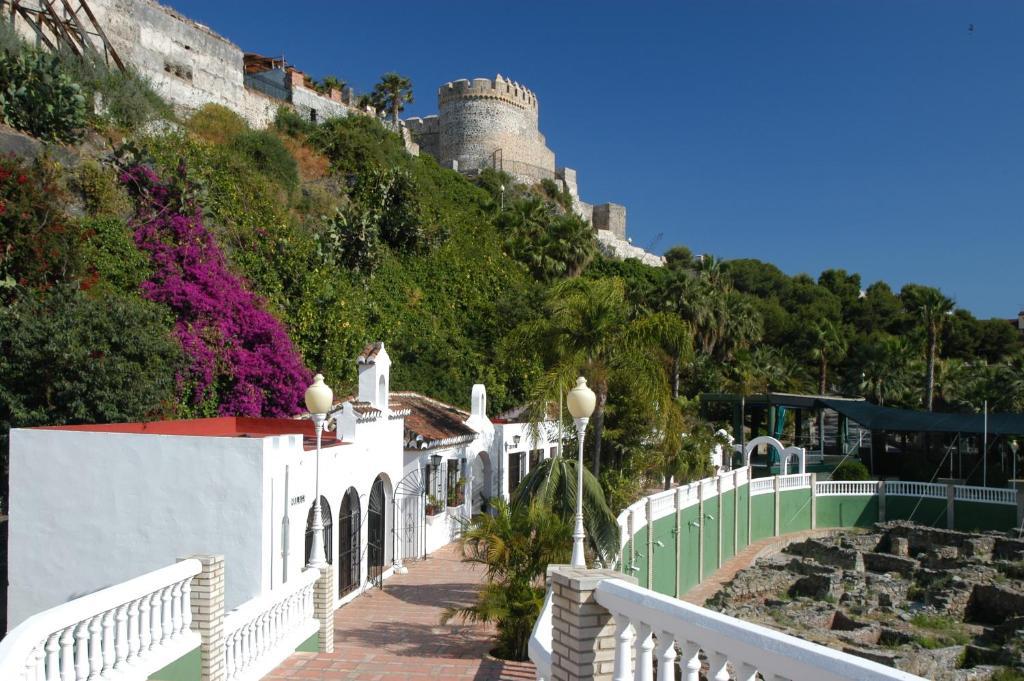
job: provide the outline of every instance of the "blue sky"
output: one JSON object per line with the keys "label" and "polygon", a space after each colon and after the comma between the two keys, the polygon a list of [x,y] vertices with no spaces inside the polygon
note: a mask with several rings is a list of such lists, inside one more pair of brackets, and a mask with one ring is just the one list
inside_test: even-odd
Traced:
{"label": "blue sky", "polygon": [[576,168],[585,200],[626,204],[633,243],[662,251],[675,243],[726,258],[752,257],[772,262],[791,274],[837,267],[861,273],[865,285],[882,278],[896,289],[908,281],[934,285],[979,316],[1012,317],[1024,303],[1020,266],[1024,241],[1024,1],[951,2],[942,0],[714,0],[664,3],[554,2],[295,2],[170,0],[169,4],[251,51],[279,55],[317,78],[332,73],[366,92],[384,71],[394,70],[412,78],[417,96],[407,115],[436,113],[436,87],[449,80],[504,74],[532,88],[540,99],[540,125],[560,164]]}

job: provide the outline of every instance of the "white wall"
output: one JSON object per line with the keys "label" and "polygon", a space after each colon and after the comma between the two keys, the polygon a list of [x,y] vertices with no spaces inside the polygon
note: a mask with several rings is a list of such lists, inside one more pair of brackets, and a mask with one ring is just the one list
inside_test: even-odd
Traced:
{"label": "white wall", "polygon": [[261,587],[261,441],[256,439],[149,435],[55,430],[15,429],[11,431],[8,626],[12,628],[31,614],[174,562],[177,558],[196,553],[224,554],[227,572],[226,605],[229,609],[258,594]]}

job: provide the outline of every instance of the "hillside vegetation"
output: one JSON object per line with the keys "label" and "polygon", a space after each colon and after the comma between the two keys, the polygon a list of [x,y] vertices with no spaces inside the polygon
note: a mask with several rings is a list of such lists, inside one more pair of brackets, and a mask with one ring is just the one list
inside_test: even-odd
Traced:
{"label": "hillside vegetation", "polygon": [[[367,341],[384,340],[394,361],[393,385],[465,406],[473,383],[486,383],[492,414],[528,403],[539,409],[582,370],[600,394],[593,462],[613,506],[622,506],[650,481],[702,473],[698,443],[709,443],[711,428],[696,419],[693,398],[704,390],[821,390],[863,395],[888,405],[976,411],[986,398],[994,410],[1024,410],[1021,336],[1004,320],[978,320],[931,288],[911,284],[897,292],[842,270],[790,276],[762,261],[695,258],[683,246],[670,249],[664,269],[598,255],[593,237],[554,182],[527,188],[489,170],[472,180],[404,151],[401,140],[372,117],[356,116],[312,126],[283,108],[273,129],[252,131],[238,115],[212,104],[180,120],[138,78],[36,52],[1,34],[0,86],[5,122],[40,140],[64,145],[0,160],[0,433],[17,426],[215,415],[284,415],[300,412],[301,393],[312,371],[321,371],[340,397],[355,390],[355,357]],[[680,447],[674,433],[691,433],[691,445]]]}

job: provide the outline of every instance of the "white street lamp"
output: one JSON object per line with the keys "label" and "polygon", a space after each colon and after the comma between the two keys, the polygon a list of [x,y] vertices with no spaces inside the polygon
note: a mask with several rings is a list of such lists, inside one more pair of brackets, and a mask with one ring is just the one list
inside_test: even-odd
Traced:
{"label": "white street lamp", "polygon": [[578,460],[577,501],[571,565],[575,567],[585,568],[583,513],[582,506],[584,432],[589,419],[593,412],[596,405],[596,397],[594,392],[587,387],[586,378],[578,377],[574,388],[567,393],[566,402],[570,413],[574,419],[578,438]]}
{"label": "white street lamp", "polygon": [[321,446],[321,438],[327,414],[333,405],[333,392],[324,382],[322,374],[316,374],[314,381],[307,389],[305,393],[305,403],[310,414],[314,427],[316,439],[316,477],[312,529],[313,536],[312,545],[307,567],[319,569],[325,566],[327,562],[324,550],[324,529],[321,513],[319,478],[319,462]]}

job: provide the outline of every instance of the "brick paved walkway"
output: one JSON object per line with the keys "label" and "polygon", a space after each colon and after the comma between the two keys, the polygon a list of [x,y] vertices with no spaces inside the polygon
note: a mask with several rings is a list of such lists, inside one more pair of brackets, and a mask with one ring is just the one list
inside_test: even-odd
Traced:
{"label": "brick paved walkway", "polygon": [[376,589],[364,594],[335,613],[335,652],[330,654],[296,653],[266,677],[266,681],[291,681],[295,679],[382,681],[405,679],[437,679],[530,681],[536,677],[532,663],[501,662],[483,658],[495,644],[493,627],[477,624],[463,624],[457,620],[445,626],[439,623],[444,607],[471,604],[479,587],[482,573],[477,566],[462,562],[457,545],[451,545],[432,554],[427,560],[408,564],[409,574],[395,576],[387,580],[383,591]]}
{"label": "brick paved walkway", "polygon": [[759,558],[779,552],[789,544],[810,538],[828,536],[845,530],[832,528],[801,531],[778,537],[770,537],[753,543],[725,562],[712,575],[706,575],[704,581],[684,594],[680,600],[701,606],[716,593],[740,571],[750,566]]}

